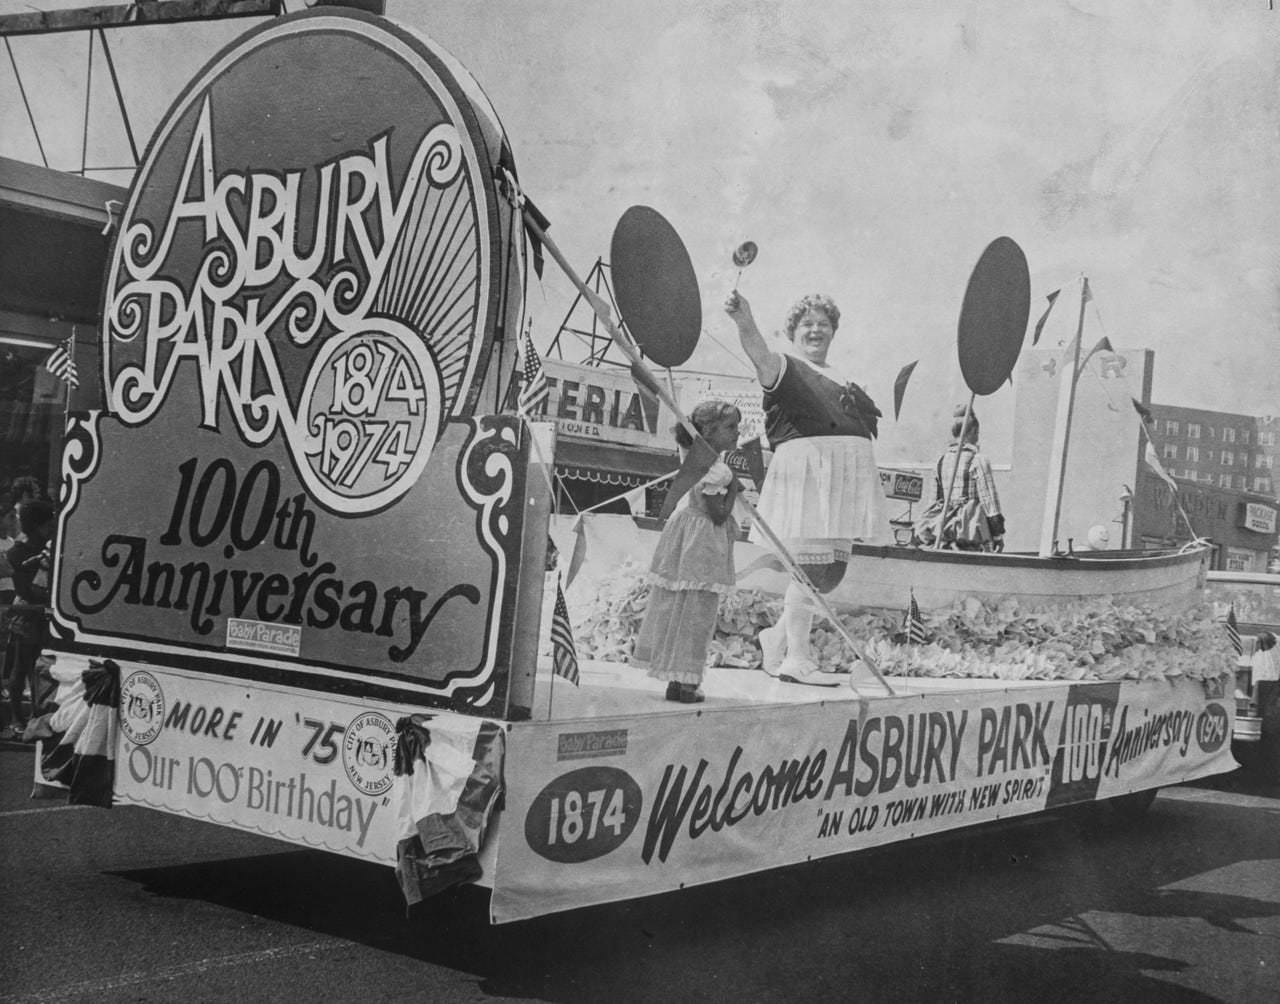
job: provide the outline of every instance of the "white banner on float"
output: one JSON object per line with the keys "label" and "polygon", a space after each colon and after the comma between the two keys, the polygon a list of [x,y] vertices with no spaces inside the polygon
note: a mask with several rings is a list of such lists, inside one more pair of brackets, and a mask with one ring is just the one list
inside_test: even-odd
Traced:
{"label": "white banner on float", "polygon": [[[416,710],[386,703],[178,672],[159,667],[122,663],[120,721],[114,792],[117,802],[146,806],[384,864],[396,863],[397,821],[392,760],[397,719]],[[455,727],[473,737],[481,720],[432,710],[432,733]]]}
{"label": "white banner on float", "polygon": [[1199,681],[1024,686],[1004,689],[872,699],[864,709],[855,700],[609,719],[515,725],[510,735],[504,820],[492,906],[494,921],[501,922],[660,892],[1086,800],[1103,798],[1230,769],[1230,702],[1210,695]]}

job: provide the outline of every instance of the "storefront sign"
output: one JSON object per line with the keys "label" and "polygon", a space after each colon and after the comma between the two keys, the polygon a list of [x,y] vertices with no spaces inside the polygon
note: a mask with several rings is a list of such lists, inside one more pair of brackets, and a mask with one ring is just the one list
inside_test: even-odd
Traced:
{"label": "storefront sign", "polygon": [[656,452],[671,453],[675,448],[674,432],[675,416],[664,405],[641,394],[628,371],[606,367],[576,365],[548,358],[543,363],[550,390],[544,413],[547,418],[555,420],[558,437],[646,448]]}
{"label": "storefront sign", "polygon": [[1277,512],[1275,508],[1262,503],[1247,502],[1242,504],[1240,521],[1239,525],[1246,529],[1256,532],[1266,534],[1275,533],[1277,526]]}
{"label": "storefront sign", "polygon": [[121,219],[106,281],[102,354],[107,411],[73,417],[63,464],[69,492],[60,530],[57,618],[82,641],[198,655],[259,679],[379,679],[430,701],[483,713],[505,709],[523,528],[529,443],[519,419],[473,416],[497,329],[517,317],[521,295],[506,202],[495,189],[495,161],[502,136],[428,41],[378,18],[321,10],[277,20],[239,39],[199,74],[159,127]]}
{"label": "storefront sign", "polygon": [[597,727],[620,737],[598,756],[560,762],[562,723],[515,725],[509,739],[506,816],[495,882],[493,914],[500,921],[659,892],[1085,800],[1102,799],[1228,769],[1231,707],[1198,681],[1176,680],[1141,683],[1052,685],[874,700],[864,709],[856,701],[702,711],[697,720],[662,714],[600,721]]}
{"label": "storefront sign", "polygon": [[917,473],[907,472],[885,469],[880,469],[879,473],[882,487],[888,498],[916,502],[922,500],[924,480],[923,476]]}

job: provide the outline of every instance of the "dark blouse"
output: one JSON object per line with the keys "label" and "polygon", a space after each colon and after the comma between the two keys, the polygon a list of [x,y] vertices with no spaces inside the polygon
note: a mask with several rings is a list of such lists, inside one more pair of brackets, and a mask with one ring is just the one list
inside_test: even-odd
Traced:
{"label": "dark blouse", "polygon": [[767,437],[773,450],[791,439],[815,437],[848,436],[875,438],[878,433],[878,419],[881,413],[871,398],[855,384],[843,385],[826,376],[810,365],[792,356],[784,356],[781,376],[773,387],[765,390],[763,399]]}

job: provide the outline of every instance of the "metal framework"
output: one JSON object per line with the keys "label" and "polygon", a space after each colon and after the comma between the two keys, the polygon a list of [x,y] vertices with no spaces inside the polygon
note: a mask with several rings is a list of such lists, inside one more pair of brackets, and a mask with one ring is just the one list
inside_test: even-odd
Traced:
{"label": "metal framework", "polygon": [[120,28],[189,21],[245,17],[275,16],[281,13],[284,0],[153,0],[149,2],[139,2],[57,10],[25,12],[0,16],[0,37],[109,28]]}
{"label": "metal framework", "polygon": [[[585,348],[585,358],[568,360],[590,366],[609,364],[624,366],[628,365],[583,294],[579,292],[574,298],[549,347],[548,354],[563,360],[567,358],[565,336],[572,336],[567,342],[569,353],[576,348]],[[610,266],[598,257],[584,281],[594,294],[605,299],[616,317],[620,314],[608,274]],[[583,311],[588,316],[580,318]]]}
{"label": "metal framework", "polygon": [[[0,31],[43,165],[50,166],[10,39],[15,36],[77,31],[89,33],[80,166],[78,174],[84,176],[91,171],[135,170],[140,160],[138,148],[105,30],[173,23],[245,17],[277,16],[284,11],[284,0],[153,0],[153,1],[48,11],[34,11],[0,16]],[[90,109],[92,102],[95,37],[101,46],[132,160],[128,165],[91,165],[87,163]]]}

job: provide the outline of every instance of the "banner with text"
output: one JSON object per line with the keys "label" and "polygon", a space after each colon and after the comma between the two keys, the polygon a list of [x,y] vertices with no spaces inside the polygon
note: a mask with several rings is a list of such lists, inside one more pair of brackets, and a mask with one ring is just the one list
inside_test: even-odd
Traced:
{"label": "banner with text", "polygon": [[697,717],[674,715],[515,725],[509,739],[505,820],[499,849],[492,913],[498,922],[650,894],[1045,809],[1054,805],[1110,797],[1226,770],[1233,766],[1229,750],[1231,704],[1196,680],[1146,683],[1025,685],[1003,688],[806,705],[702,710]]}
{"label": "banner with text", "polygon": [[[141,805],[384,864],[395,864],[405,793],[392,772],[397,719],[422,709],[188,674],[136,663],[122,663],[120,721],[114,793],[118,803]],[[470,749],[482,718],[431,711],[432,747]]]}

